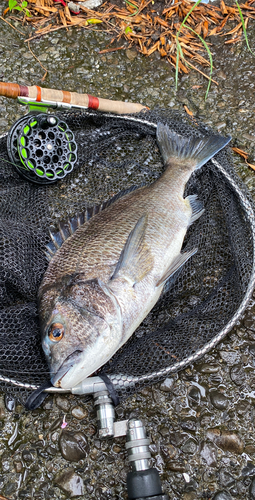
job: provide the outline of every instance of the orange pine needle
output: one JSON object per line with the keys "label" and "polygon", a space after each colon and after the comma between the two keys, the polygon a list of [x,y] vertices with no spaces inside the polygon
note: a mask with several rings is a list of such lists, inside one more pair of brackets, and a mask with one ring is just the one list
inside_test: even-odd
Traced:
{"label": "orange pine needle", "polygon": [[246,162],[247,165],[255,171],[255,165],[249,164],[251,163]]}
{"label": "orange pine needle", "polygon": [[238,32],[238,31],[242,26],[242,22],[240,22],[237,26],[230,31],[226,33],[223,35],[221,36],[225,36],[233,34],[237,32]]}
{"label": "orange pine needle", "polygon": [[163,26],[167,28],[169,28],[169,24],[165,21],[158,17],[155,17],[154,21],[162,26]]}
{"label": "orange pine needle", "polygon": [[67,23],[66,18],[63,11],[61,10],[60,9],[59,14],[62,24],[66,27],[67,27]]}
{"label": "orange pine needle", "polygon": [[249,158],[248,157],[248,153],[244,151],[239,148],[235,147],[232,147],[232,150],[237,154],[241,156],[245,159]]}
{"label": "orange pine needle", "polygon": [[166,51],[163,47],[159,49],[159,50],[161,57],[163,57],[167,56],[167,52]]}
{"label": "orange pine needle", "polygon": [[222,14],[228,14],[228,11],[225,4],[223,0],[221,0],[220,5],[221,10]]}
{"label": "orange pine needle", "polygon": [[208,33],[209,24],[207,20],[203,23],[202,28],[203,34],[203,38],[207,38],[206,37]]}
{"label": "orange pine needle", "polygon": [[147,55],[149,56],[150,55],[158,49],[159,49],[160,42],[158,40],[148,51]]}
{"label": "orange pine needle", "polygon": [[185,105],[183,106],[185,111],[188,115],[193,117],[194,116],[193,112],[189,110],[189,108]]}
{"label": "orange pine needle", "polygon": [[242,35],[241,35],[239,36],[238,36],[229,40],[225,41],[225,44],[229,44],[236,43],[242,40]]}
{"label": "orange pine needle", "polygon": [[201,34],[202,28],[202,22],[197,25],[195,30],[194,30],[199,36]]}
{"label": "orange pine needle", "polygon": [[123,46],[119,47],[106,49],[104,49],[98,52],[98,54],[102,54],[112,52],[126,48]]}
{"label": "orange pine needle", "polygon": [[243,158],[244,158],[245,161],[247,165],[255,171],[255,165],[251,164],[247,161],[248,157],[249,156],[247,152],[244,151],[239,148],[235,147],[232,147],[233,152],[234,152],[239,155]]}
{"label": "orange pine needle", "polygon": [[213,28],[209,33],[209,36],[216,35],[218,33],[219,29],[219,27],[215,26],[217,27]]}
{"label": "orange pine needle", "polygon": [[[176,42],[176,36],[186,16],[194,5],[194,1],[188,0],[174,0],[173,4],[168,7],[157,10],[153,0],[131,0],[131,5],[127,1],[121,8],[107,0],[95,11],[84,7],[80,4],[81,12],[79,16],[72,15],[68,7],[63,8],[62,3],[56,3],[52,0],[28,0],[28,8],[32,16],[26,20],[36,28],[35,35],[30,40],[61,28],[67,29],[71,26],[84,27],[91,30],[96,29],[86,21],[97,19],[102,22],[101,29],[109,34],[118,46],[121,39],[128,41],[130,47],[135,45],[142,55],[150,56],[156,51],[160,52],[161,57],[165,57],[169,63],[175,67],[177,50]],[[237,5],[226,5],[226,0],[220,0],[220,5],[198,4],[190,14],[185,23],[191,27],[197,34],[190,32],[189,28],[182,27],[181,33],[178,37],[183,51],[183,60],[179,61],[178,72],[188,73],[191,67],[206,78],[210,78],[199,69],[192,65],[191,61],[195,61],[202,66],[209,66],[208,60],[203,57],[205,48],[197,35],[205,38],[212,35],[219,36],[231,36],[224,44],[235,44],[242,38],[243,30]],[[255,19],[255,0],[242,0],[246,3],[239,4],[244,14],[246,28],[249,19]],[[98,53],[102,53],[123,49],[123,46],[112,49],[108,49],[106,44],[106,49]],[[224,33],[226,24],[229,20],[232,24],[230,31]],[[49,25],[49,20],[54,20],[57,26]],[[9,14],[8,6],[4,11],[4,15]],[[2,21],[7,21],[1,17]],[[129,26],[132,31],[128,30]]]}
{"label": "orange pine needle", "polygon": [[[209,81],[210,77],[196,67],[190,62],[188,64],[194,69],[201,74],[206,78],[207,78]],[[210,80],[217,85],[218,85],[218,82],[213,79]]]}

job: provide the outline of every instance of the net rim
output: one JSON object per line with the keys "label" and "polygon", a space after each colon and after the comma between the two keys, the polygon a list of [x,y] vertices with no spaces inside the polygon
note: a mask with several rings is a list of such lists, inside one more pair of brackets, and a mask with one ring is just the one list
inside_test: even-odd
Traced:
{"label": "net rim", "polygon": [[[141,376],[133,376],[122,374],[110,374],[108,375],[112,383],[116,390],[121,389],[124,383],[125,388],[134,387],[135,384],[147,382],[147,383],[159,381],[168,375],[178,371],[197,361],[219,343],[232,329],[241,317],[251,298],[255,285],[255,216],[253,208],[251,204],[237,184],[234,180],[222,166],[218,161],[213,158],[210,160],[225,178],[238,196],[241,205],[249,221],[252,235],[253,255],[253,261],[250,279],[245,295],[239,307],[228,323],[225,326],[211,341],[206,344],[194,354],[178,362],[171,366],[155,372]],[[102,113],[105,117],[141,123],[156,129],[158,125],[141,117],[137,117],[125,115],[118,115],[110,113]],[[0,375],[0,381],[25,389],[38,389],[39,385],[26,383],[7,377]],[[57,393],[70,392],[60,388],[52,387],[45,392]],[[98,112],[88,111],[82,111],[88,116],[98,116]],[[93,380],[97,381],[98,377],[89,377],[90,382],[90,386],[93,386]],[[9,133],[0,134],[0,139],[6,137]]]}

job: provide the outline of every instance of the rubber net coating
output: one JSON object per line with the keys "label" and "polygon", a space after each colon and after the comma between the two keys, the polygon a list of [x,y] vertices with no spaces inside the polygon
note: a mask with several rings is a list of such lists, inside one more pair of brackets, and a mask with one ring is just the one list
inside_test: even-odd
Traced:
{"label": "rubber net coating", "polygon": [[[58,113],[74,133],[78,148],[78,162],[73,172],[57,184],[41,187],[22,179],[7,159],[6,136],[0,140],[0,304],[0,375],[18,383],[36,387],[49,379],[49,372],[41,347],[37,310],[37,291],[47,266],[44,250],[49,239],[49,229],[55,230],[59,220],[63,220],[111,197],[120,191],[134,185],[150,184],[164,171],[162,161],[155,138],[155,126],[149,125],[161,121],[181,135],[191,136],[209,135],[213,132],[202,124],[176,112],[158,109],[134,116],[134,121],[95,112],[73,113]],[[147,383],[146,376],[170,366],[178,368],[180,362],[196,352],[217,336],[238,309],[246,292],[252,271],[253,257],[252,232],[251,227],[235,190],[212,162],[208,162],[203,168],[193,174],[187,186],[185,195],[196,193],[205,206],[205,213],[188,230],[182,251],[197,248],[197,252],[173,278],[167,285],[157,304],[130,339],[103,368],[107,375],[115,374],[117,379],[129,377],[144,377],[142,381],[127,387],[125,383],[119,392],[120,398],[124,398],[133,390],[137,390]],[[216,159],[246,196],[246,189],[234,172],[229,151],[225,150],[216,155]],[[0,389],[14,394],[23,402],[31,391],[0,379]]]}

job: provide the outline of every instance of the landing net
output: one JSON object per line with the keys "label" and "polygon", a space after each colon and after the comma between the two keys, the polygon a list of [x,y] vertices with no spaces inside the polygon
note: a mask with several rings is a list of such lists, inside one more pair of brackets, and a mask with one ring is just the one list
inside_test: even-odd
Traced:
{"label": "landing net", "polygon": [[[31,391],[49,379],[49,371],[41,347],[37,308],[37,291],[47,266],[44,250],[50,239],[49,230],[56,230],[58,222],[85,210],[110,198],[122,190],[135,185],[150,184],[163,172],[163,165],[156,139],[156,125],[159,120],[186,137],[208,135],[214,133],[205,126],[177,112],[158,109],[137,115],[122,117],[93,112],[57,113],[74,133],[78,149],[78,161],[72,173],[53,185],[38,186],[22,178],[9,162],[6,146],[7,140],[5,135],[0,141],[0,389],[16,395],[23,402]],[[182,251],[198,247],[197,253],[168,283],[159,301],[130,339],[102,369],[118,386],[119,396],[123,398],[147,384],[162,380],[170,373],[183,368],[210,350],[230,331],[242,314],[249,301],[254,285],[254,258],[255,220],[252,202],[243,184],[234,172],[229,149],[225,148],[201,169],[193,174],[186,188],[185,195],[196,193],[204,206],[206,212],[188,230]]]}

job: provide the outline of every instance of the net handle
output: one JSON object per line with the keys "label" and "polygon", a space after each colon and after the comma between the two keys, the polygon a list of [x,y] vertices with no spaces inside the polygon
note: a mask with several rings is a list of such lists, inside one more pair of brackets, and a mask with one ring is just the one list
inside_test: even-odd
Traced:
{"label": "net handle", "polygon": [[116,114],[128,114],[141,112],[141,110],[145,111],[149,108],[141,104],[128,102],[118,101],[95,97],[88,94],[77,94],[79,93],[61,90],[42,88],[38,86],[26,86],[13,83],[0,82],[0,96],[3,96],[15,99],[19,97],[25,97],[38,102],[50,101],[54,102],[65,103],[77,106],[81,106],[89,109],[98,110],[104,112],[110,112]]}

